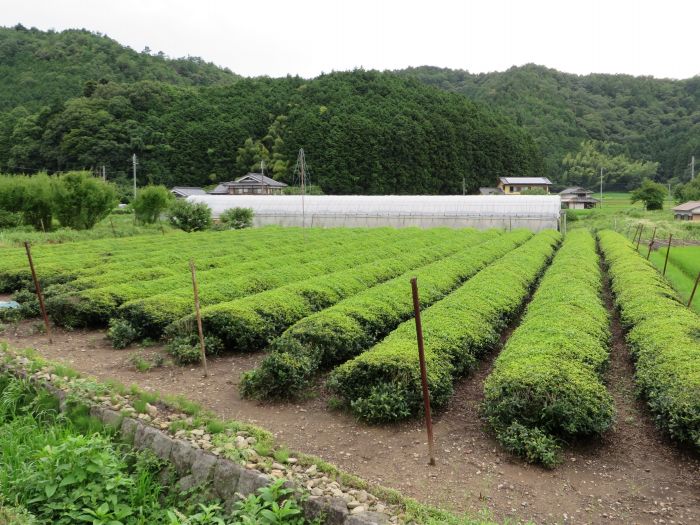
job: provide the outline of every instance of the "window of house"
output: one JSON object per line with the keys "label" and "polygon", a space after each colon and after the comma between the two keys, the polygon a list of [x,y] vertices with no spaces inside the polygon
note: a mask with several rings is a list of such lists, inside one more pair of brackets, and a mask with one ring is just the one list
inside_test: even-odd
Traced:
{"label": "window of house", "polygon": [[509,189],[510,192],[513,192],[514,190],[514,186],[510,186]]}

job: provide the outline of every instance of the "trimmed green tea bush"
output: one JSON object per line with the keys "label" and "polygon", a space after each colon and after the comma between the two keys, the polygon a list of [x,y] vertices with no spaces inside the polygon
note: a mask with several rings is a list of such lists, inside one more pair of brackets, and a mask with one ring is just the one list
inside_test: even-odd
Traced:
{"label": "trimmed green tea bush", "polygon": [[[240,386],[244,396],[262,398],[280,398],[293,397],[303,393],[317,372],[344,362],[370,347],[414,313],[409,281],[411,277],[418,277],[422,289],[421,304],[428,306],[436,302],[488,264],[512,250],[533,235],[528,231],[516,231],[474,246],[453,255],[405,273],[400,276],[344,300],[336,305],[304,318],[289,328],[271,344],[272,352],[264,359],[259,368],[244,375]],[[282,358],[281,353],[289,354]]]}
{"label": "trimmed green tea bush", "polygon": [[[312,278],[234,301],[221,303],[201,310],[204,331],[221,339],[227,351],[255,351],[264,348],[271,340],[297,321],[315,312],[333,305],[343,299],[382,282],[444,254],[454,252],[455,246],[436,246],[415,250],[415,246],[406,245],[393,258],[377,260],[376,249],[364,255],[360,252],[335,259],[334,264],[351,261],[352,268]],[[169,333],[180,334],[182,325],[194,327],[191,315],[181,320],[169,329]]]}
{"label": "trimmed green tea bush", "polygon": [[599,232],[599,241],[611,278],[616,304],[620,311],[621,322],[627,331],[626,338],[636,363],[636,382],[639,390],[646,400],[658,426],[668,432],[674,439],[700,448],[700,317],[678,301],[675,292],[649,261],[638,254],[633,245],[621,235],[610,231]]}
{"label": "trimmed green tea bush", "polygon": [[521,322],[496,360],[493,370],[485,382],[484,413],[499,440],[507,449],[532,461],[551,467],[556,463],[558,440],[584,435],[599,435],[611,426],[614,416],[613,402],[602,381],[601,374],[608,361],[609,319],[601,297],[602,279],[594,237],[586,230],[574,230],[568,235],[542,280]]}
{"label": "trimmed green tea bush", "polygon": [[[422,314],[429,386],[432,405],[437,408],[445,406],[451,395],[455,378],[469,371],[479,360],[485,351],[496,346],[501,332],[521,307],[531,288],[553,254],[561,236],[555,231],[544,231],[478,273],[459,288],[426,310]],[[408,407],[408,414],[416,415],[423,409],[414,320],[403,323],[380,343],[334,370],[328,382],[329,387],[344,400],[358,417],[370,422],[393,421],[406,415],[403,405]]]}

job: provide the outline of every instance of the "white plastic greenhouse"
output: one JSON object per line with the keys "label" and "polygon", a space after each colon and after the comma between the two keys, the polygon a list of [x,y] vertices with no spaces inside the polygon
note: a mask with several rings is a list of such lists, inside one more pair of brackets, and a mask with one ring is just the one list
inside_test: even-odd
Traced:
{"label": "white plastic greenhouse", "polygon": [[528,228],[534,231],[559,228],[561,205],[559,195],[537,196],[506,195],[486,196],[368,196],[357,195],[335,196],[310,196],[290,195],[194,195],[187,198],[191,202],[206,203],[212,210],[213,217],[217,219],[225,210],[237,207],[254,209],[254,226],[270,225],[318,227],[376,227],[381,226],[404,227],[412,226],[423,227],[472,227],[480,229],[495,228]]}

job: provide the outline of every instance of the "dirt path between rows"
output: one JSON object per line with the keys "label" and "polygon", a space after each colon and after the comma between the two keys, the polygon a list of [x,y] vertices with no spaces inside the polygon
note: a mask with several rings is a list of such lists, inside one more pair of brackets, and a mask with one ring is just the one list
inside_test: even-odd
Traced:
{"label": "dirt path between rows", "polygon": [[168,364],[141,373],[129,361],[136,350],[146,357],[163,353],[163,348],[112,350],[102,331],[66,331],[55,329],[53,345],[48,345],[37,320],[7,326],[1,338],[17,348],[34,347],[46,358],[65,363],[82,372],[102,380],[113,379],[163,393],[184,395],[226,418],[234,418],[264,427],[292,449],[313,454],[363,478],[396,489],[423,502],[473,514],[487,512],[496,519],[530,519],[538,523],[641,523],[700,524],[700,459],[694,454],[678,449],[655,429],[643,404],[635,399],[632,379],[633,369],[618,320],[614,317],[611,367],[606,377],[618,411],[618,423],[601,441],[569,447],[563,464],[552,471],[525,464],[503,452],[486,430],[477,412],[483,395],[483,382],[491,368],[495,354],[488,356],[470,376],[459,381],[449,407],[435,418],[437,466],[427,467],[425,432],[420,421],[382,427],[363,426],[345,414],[328,410],[325,392],[302,403],[277,405],[242,400],[238,394],[239,374],[256,366],[261,355],[228,356],[210,360],[210,377],[204,380],[199,369]]}

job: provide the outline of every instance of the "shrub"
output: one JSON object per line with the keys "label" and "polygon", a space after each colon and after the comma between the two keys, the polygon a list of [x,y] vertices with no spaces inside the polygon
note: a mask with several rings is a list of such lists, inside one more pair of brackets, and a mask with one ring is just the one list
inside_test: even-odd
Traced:
{"label": "shrub", "polygon": [[253,210],[250,208],[244,208],[236,207],[227,210],[221,214],[219,218],[222,224],[231,229],[242,229],[251,227],[253,223]]}
{"label": "shrub", "polygon": [[[607,392],[600,376],[608,360],[609,319],[601,298],[602,280],[594,239],[587,230],[575,230],[569,234],[541,282],[520,324],[495,362],[494,368],[485,383],[484,414],[505,447],[523,455],[532,462],[542,454],[533,451],[528,443],[536,436],[539,444],[555,443],[560,438],[603,433],[612,424],[614,412],[612,398]],[[552,458],[545,454],[540,458],[548,464],[552,464]],[[526,441],[521,449],[514,445],[521,438]]]}
{"label": "shrub", "polygon": [[[177,364],[182,365],[201,363],[201,351],[199,339],[197,335],[174,337],[167,345],[167,350],[169,354],[173,356]],[[223,344],[219,338],[211,336],[204,337],[205,345],[205,351],[207,356],[211,356],[220,355],[223,350]]]}
{"label": "shrub", "polygon": [[[485,351],[498,343],[501,330],[519,310],[531,287],[554,251],[560,237],[557,232],[544,231],[478,273],[459,288],[424,311],[422,317],[431,403],[437,408],[445,405],[451,397],[454,379],[471,369]],[[412,319],[401,324],[380,343],[334,370],[329,378],[328,386],[351,406],[358,416],[364,417],[368,414],[381,414],[383,421],[390,412],[369,410],[368,404],[372,399],[386,401],[386,397],[378,397],[381,385],[391,385],[392,401],[399,395],[403,396],[410,415],[417,415],[422,409],[421,386],[415,336],[415,325]],[[363,413],[359,414],[354,407],[362,407]]]}
{"label": "shrub", "polygon": [[659,426],[680,442],[688,443],[700,449],[700,381],[700,317],[678,301],[676,293],[654,267],[651,263],[638,254],[634,246],[621,235],[610,231],[599,232],[600,245],[610,274],[612,287],[622,324],[627,331],[626,338],[635,360],[636,371],[635,380]]}
{"label": "shrub", "polygon": [[0,208],[7,214],[21,214],[24,224],[31,225],[37,230],[51,230],[55,196],[54,189],[54,182],[47,174],[41,173],[33,176],[0,176]]}
{"label": "shrub", "polygon": [[17,212],[13,212],[5,209],[0,209],[0,229],[8,229],[17,227],[22,224],[22,217],[21,213]]}
{"label": "shrub", "polygon": [[136,197],[131,203],[136,219],[142,223],[147,224],[151,224],[155,223],[163,212],[170,206],[173,196],[167,188],[161,185],[155,186],[151,185],[141,189],[137,193]]}
{"label": "shrub", "polygon": [[200,231],[211,228],[212,224],[212,220],[211,209],[204,203],[194,203],[184,200],[175,200],[170,207],[168,212],[170,223],[175,227],[187,232]]}
{"label": "shrub", "polygon": [[112,185],[94,177],[89,172],[70,172],[59,177],[55,185],[55,205],[56,215],[61,225],[79,230],[90,229],[98,222],[106,217],[117,203],[116,192]]}
{"label": "shrub", "polygon": [[556,438],[536,427],[533,428],[527,427],[517,422],[513,422],[510,426],[497,432],[497,437],[506,450],[515,455],[522,457],[530,463],[539,463],[548,468],[553,468],[561,462],[560,453],[560,446]]}
{"label": "shrub", "polygon": [[129,322],[119,319],[110,319],[109,324],[108,338],[111,340],[112,344],[115,349],[123,349],[127,347],[132,343],[137,340],[139,334]]}
{"label": "shrub", "polygon": [[663,204],[667,194],[667,188],[662,184],[654,182],[648,179],[645,179],[640,187],[631,192],[631,202],[634,203],[639,201],[643,202],[647,210],[659,210],[663,209]]}

